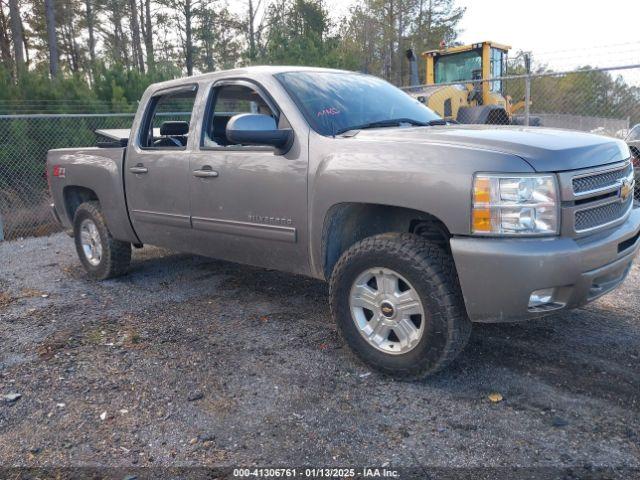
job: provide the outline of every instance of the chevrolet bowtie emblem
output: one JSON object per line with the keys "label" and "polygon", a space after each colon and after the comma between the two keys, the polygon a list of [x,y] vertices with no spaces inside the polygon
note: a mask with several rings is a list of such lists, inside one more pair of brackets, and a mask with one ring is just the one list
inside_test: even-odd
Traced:
{"label": "chevrolet bowtie emblem", "polygon": [[620,190],[620,197],[623,202],[627,200],[627,199],[632,192],[633,190],[633,182],[626,178],[622,180]]}

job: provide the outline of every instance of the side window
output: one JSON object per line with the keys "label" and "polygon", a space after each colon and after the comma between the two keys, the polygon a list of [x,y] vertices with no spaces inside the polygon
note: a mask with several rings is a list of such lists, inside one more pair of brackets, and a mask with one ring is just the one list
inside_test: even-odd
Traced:
{"label": "side window", "polygon": [[151,98],[140,133],[140,144],[142,148],[165,149],[184,149],[187,144],[188,135],[196,93],[196,87],[190,87],[185,90],[174,91],[170,93],[157,95]]}
{"label": "side window", "polygon": [[[496,78],[502,77],[504,74],[505,63],[504,60],[504,52],[496,48],[491,48],[490,55],[491,55],[490,62],[490,73],[491,77]],[[491,82],[491,91],[498,92],[502,91],[502,80],[496,80]]]}
{"label": "side window", "polygon": [[213,88],[211,100],[212,104],[205,122],[203,141],[203,147],[225,147],[233,145],[226,137],[226,125],[232,116],[244,113],[252,113],[268,115],[273,117],[279,123],[279,112],[270,107],[268,103],[257,90],[247,85],[232,84]]}

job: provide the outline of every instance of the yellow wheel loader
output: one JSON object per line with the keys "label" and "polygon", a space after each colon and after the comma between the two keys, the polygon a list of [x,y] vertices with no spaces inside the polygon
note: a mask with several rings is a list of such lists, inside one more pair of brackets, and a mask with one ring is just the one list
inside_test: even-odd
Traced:
{"label": "yellow wheel loader", "polygon": [[[426,66],[424,85],[410,87],[405,91],[440,115],[446,120],[460,123],[489,124],[511,124],[522,123],[513,114],[524,106],[524,101],[513,104],[510,97],[504,95],[504,85],[500,78],[506,74],[507,51],[512,47],[488,41],[468,45],[447,47],[422,53]],[[416,86],[419,82],[417,71],[417,60],[413,51],[409,50],[406,55],[411,64],[412,76],[411,83]],[[534,123],[538,123],[539,119],[534,119]]]}

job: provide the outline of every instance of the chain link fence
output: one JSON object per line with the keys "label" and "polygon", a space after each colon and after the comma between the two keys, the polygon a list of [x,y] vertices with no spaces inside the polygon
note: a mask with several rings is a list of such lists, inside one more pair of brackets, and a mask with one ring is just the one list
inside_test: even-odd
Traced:
{"label": "chain link fence", "polygon": [[60,229],[49,211],[49,199],[45,165],[47,150],[55,148],[93,146],[96,141],[95,130],[103,128],[129,128],[134,114],[68,114],[0,115],[0,240],[49,234]]}
{"label": "chain link fence", "polygon": [[474,80],[405,87],[406,92],[434,110],[444,118],[453,122],[504,125],[523,125],[570,129],[624,138],[632,125],[640,123],[640,64],[615,67],[585,69],[563,72],[547,72],[511,75],[484,80]]}
{"label": "chain link fence", "polygon": [[[445,118],[463,123],[510,124],[572,129],[625,139],[633,126],[640,123],[640,64],[613,68],[512,75],[493,79],[405,88],[406,92],[417,98]],[[10,239],[28,236],[49,234],[59,229],[49,211],[48,191],[44,168],[47,150],[54,148],[90,146],[96,143],[95,129],[130,128],[134,113],[101,114],[47,114],[0,115],[0,238]]]}

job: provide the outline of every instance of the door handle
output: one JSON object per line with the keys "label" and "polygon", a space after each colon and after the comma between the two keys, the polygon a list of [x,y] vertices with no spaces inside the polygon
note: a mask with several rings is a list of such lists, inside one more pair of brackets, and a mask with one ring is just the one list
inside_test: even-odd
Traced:
{"label": "door handle", "polygon": [[144,174],[148,172],[148,168],[145,167],[141,164],[137,164],[136,166],[132,167],[129,168],[130,172],[137,174]]}
{"label": "door handle", "polygon": [[196,170],[192,173],[195,177],[204,178],[214,178],[219,176],[217,175],[219,175],[217,171],[212,170],[210,166],[204,166],[202,169]]}

